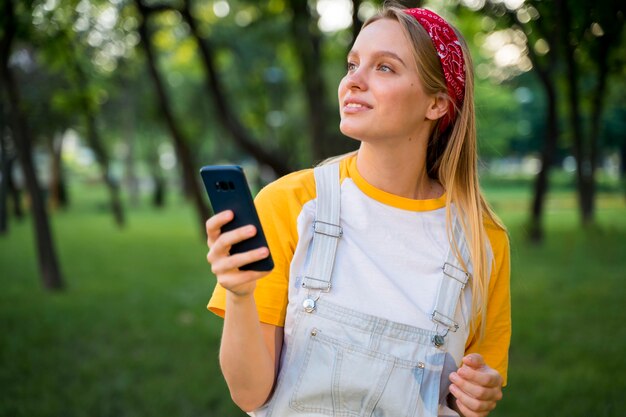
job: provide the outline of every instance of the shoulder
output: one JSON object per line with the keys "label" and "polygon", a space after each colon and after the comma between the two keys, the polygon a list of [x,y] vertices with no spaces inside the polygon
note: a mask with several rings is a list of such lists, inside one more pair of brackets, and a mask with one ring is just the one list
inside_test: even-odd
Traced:
{"label": "shoulder", "polygon": [[315,198],[315,183],[313,169],[304,169],[286,175],[272,182],[259,191],[255,199],[257,203],[265,204],[272,203],[283,203],[291,200],[302,204],[311,199]]}
{"label": "shoulder", "polygon": [[297,219],[301,214],[305,205],[315,197],[315,182],[312,168],[292,173],[280,178],[264,187],[257,195],[255,199],[255,204],[263,227],[270,240],[270,249],[275,250],[272,246],[289,242],[288,247],[293,250],[297,241]]}
{"label": "shoulder", "polygon": [[[265,204],[271,202],[283,204],[286,202],[291,202],[303,205],[307,202],[316,198],[316,189],[314,169],[308,168],[288,174],[274,181],[263,188],[257,195],[255,200],[259,203]],[[330,163],[339,163],[340,179],[342,181],[349,176],[349,165],[355,157],[352,154],[339,160]]]}
{"label": "shoulder", "polygon": [[483,223],[486,234],[495,256],[497,257],[497,254],[504,251],[508,252],[509,248],[509,238],[508,231],[504,228],[498,224],[492,219],[487,216],[484,219]]}

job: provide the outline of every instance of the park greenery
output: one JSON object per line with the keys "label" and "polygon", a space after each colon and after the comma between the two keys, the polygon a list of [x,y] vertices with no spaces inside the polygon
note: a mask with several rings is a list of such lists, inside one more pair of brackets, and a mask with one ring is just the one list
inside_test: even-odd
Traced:
{"label": "park greenery", "polygon": [[[68,209],[51,218],[67,282],[67,290],[51,294],[39,285],[31,225],[26,221],[14,222],[9,238],[0,239],[1,290],[0,295],[0,387],[0,416],[57,417],[122,417],[168,416],[244,417],[231,401],[218,367],[217,353],[222,321],[205,309],[215,282],[204,259],[206,247],[196,234],[193,210],[184,200],[174,198],[160,211],[144,205],[129,212],[128,225],[123,231],[111,226],[104,187],[76,186],[73,191],[80,194]],[[595,229],[578,228],[577,205],[571,175],[558,174],[546,208],[546,239],[541,246],[526,244],[527,203],[532,195],[530,180],[493,178],[485,183],[488,200],[502,215],[511,235],[513,337],[510,353],[509,379],[502,401],[491,415],[495,417],[526,417],[530,415],[558,417],[618,417],[625,407],[626,333],[624,308],[626,257],[626,209],[622,198],[604,183],[600,188]]]}
{"label": "park greenery", "polygon": [[[360,26],[383,2],[371,0],[0,0],[0,241],[1,325],[0,416],[240,415],[230,402],[216,363],[220,321],[203,310],[214,282],[205,261],[204,222],[211,212],[197,173],[203,164],[235,163],[244,166],[254,193],[274,178],[356,148],[357,143],[339,134],[336,86],[345,71],[345,57]],[[615,416],[624,408],[624,351],[623,311],[626,241],[626,6],[618,0],[432,0],[397,2],[409,6],[427,6],[449,18],[466,37],[474,60],[481,180],[490,202],[509,228],[512,242],[514,338],[511,353],[510,386],[496,415]]]}
{"label": "park greenery", "polygon": [[[336,84],[343,71],[345,56],[360,25],[378,6],[370,1],[289,0],[251,1],[133,0],[2,0],[2,38],[0,43],[3,130],[1,135],[0,232],[8,229],[8,197],[13,194],[14,212],[21,213],[19,188],[27,190],[35,227],[40,274],[46,288],[63,288],[63,278],[49,224],[47,204],[54,208],[65,208],[71,199],[68,182],[96,177],[108,191],[108,205],[118,227],[127,224],[123,194],[136,204],[144,190],[151,189],[155,206],[165,203],[168,187],[182,191],[194,208],[199,231],[210,213],[198,181],[198,166],[223,161],[234,161],[251,166],[258,186],[278,176],[356,147],[355,142],[342,138],[337,129]],[[529,220],[529,237],[535,241],[543,239],[543,206],[549,187],[550,170],[564,160],[573,161],[582,225],[593,225],[597,172],[626,149],[623,100],[626,47],[623,3],[605,0],[589,5],[579,0],[532,1],[514,0],[428,2],[445,15],[455,16],[474,53],[481,156],[486,166],[505,157],[534,158],[535,190]],[[17,164],[23,176],[22,187],[16,186],[14,176]],[[404,2],[412,7],[422,2]]]}

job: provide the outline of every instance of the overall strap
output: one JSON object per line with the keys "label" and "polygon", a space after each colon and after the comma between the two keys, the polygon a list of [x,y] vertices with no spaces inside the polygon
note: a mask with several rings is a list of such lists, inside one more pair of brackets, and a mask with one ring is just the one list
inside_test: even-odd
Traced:
{"label": "overall strap", "polygon": [[302,281],[302,286],[307,289],[314,290],[329,291],[331,287],[331,278],[338,242],[343,233],[340,223],[340,185],[339,162],[316,167],[314,171],[317,197],[316,202],[316,213],[313,225],[313,236],[311,244],[309,262]]}
{"label": "overall strap", "polygon": [[460,255],[468,269],[467,271],[462,267],[457,258],[452,243],[449,248],[446,260],[442,268],[443,277],[437,292],[435,307],[431,315],[431,320],[438,326],[443,326],[443,333],[438,333],[433,339],[433,343],[438,347],[444,344],[446,334],[450,331],[456,332],[460,325],[454,320],[457,308],[460,302],[461,297],[461,293],[471,276],[471,272],[472,268],[469,250],[457,213],[453,214],[452,237]]}

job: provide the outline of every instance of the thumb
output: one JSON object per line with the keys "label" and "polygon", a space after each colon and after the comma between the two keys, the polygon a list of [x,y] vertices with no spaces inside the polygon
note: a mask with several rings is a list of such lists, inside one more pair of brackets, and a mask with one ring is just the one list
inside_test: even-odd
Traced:
{"label": "thumb", "polygon": [[474,369],[478,369],[485,366],[486,364],[481,354],[476,353],[472,353],[465,356],[462,361],[464,364]]}

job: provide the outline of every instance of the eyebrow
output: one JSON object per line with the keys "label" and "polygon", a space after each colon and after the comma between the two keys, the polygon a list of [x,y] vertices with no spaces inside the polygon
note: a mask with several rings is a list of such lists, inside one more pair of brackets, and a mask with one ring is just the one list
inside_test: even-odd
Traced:
{"label": "eyebrow", "polygon": [[[374,58],[386,57],[389,58],[393,59],[400,62],[403,66],[407,67],[406,63],[395,53],[391,51],[383,50],[379,51],[377,51],[373,53]],[[352,56],[359,56],[358,51],[352,50],[347,54],[348,58]]]}

